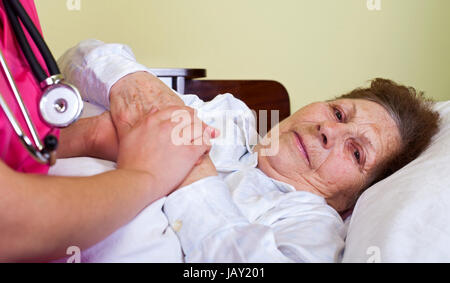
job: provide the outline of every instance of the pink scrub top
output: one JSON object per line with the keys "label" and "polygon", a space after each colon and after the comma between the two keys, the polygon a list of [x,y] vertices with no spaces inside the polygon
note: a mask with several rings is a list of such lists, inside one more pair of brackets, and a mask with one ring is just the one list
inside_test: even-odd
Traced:
{"label": "pink scrub top", "polygon": [[[38,103],[42,93],[37,80],[34,76],[22,52],[12,29],[2,2],[0,0],[0,47],[1,49],[24,102],[41,140],[50,132],[58,137],[59,131],[53,130],[42,121],[39,115]],[[34,160],[21,143],[2,109],[0,107],[0,159],[13,169],[20,172],[43,174],[47,173],[49,168],[47,165],[43,165]],[[28,137],[33,140],[9,85],[7,78],[2,68],[0,68],[0,91],[8,105]],[[42,33],[36,9],[33,0],[22,0],[20,1],[38,29]],[[47,68],[41,55],[34,43],[26,31],[27,36],[34,53],[44,70],[48,73]]]}

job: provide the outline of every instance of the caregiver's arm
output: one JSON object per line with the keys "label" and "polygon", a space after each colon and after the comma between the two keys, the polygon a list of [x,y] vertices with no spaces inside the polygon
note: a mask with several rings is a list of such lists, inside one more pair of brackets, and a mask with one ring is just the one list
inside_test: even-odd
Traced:
{"label": "caregiver's arm", "polygon": [[117,161],[119,142],[117,135],[116,130],[111,118],[110,112],[106,111],[98,116],[81,119],[68,127],[60,130],[59,145],[57,152],[57,159],[75,157],[93,157],[113,161]]}
{"label": "caregiver's arm", "polygon": [[44,261],[64,257],[67,247],[76,246],[85,249],[101,240],[130,220],[156,197],[159,190],[155,181],[147,174],[137,171],[117,170],[87,178],[77,178],[55,177],[32,175],[18,173],[11,170],[4,164],[0,162],[0,184],[2,197],[0,201],[0,262],[33,261]]}
{"label": "caregiver's arm", "polygon": [[[132,219],[150,203],[172,191],[186,176],[200,156],[208,150],[208,146],[195,146],[191,145],[175,146],[170,140],[172,131],[175,126],[170,119],[173,111],[180,108],[168,108],[168,109],[147,115],[134,126],[120,145],[117,170],[95,176],[82,178],[53,177],[16,173],[0,162],[0,236],[0,261],[48,260],[64,256],[68,246],[77,246],[83,249],[95,244]],[[189,111],[193,118],[193,111],[184,107],[183,110]],[[161,133],[156,136],[149,133],[155,131]]]}

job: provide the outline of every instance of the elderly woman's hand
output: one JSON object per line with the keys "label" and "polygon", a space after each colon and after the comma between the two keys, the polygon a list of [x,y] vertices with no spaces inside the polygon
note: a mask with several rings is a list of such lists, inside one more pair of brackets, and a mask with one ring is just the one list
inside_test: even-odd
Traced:
{"label": "elderly woman's hand", "polygon": [[217,171],[212,161],[208,155],[204,155],[197,164],[179,186],[178,189],[187,186],[204,178],[205,178],[218,175]]}
{"label": "elderly woman's hand", "polygon": [[128,75],[122,78],[113,85],[110,92],[110,96],[111,112],[105,112],[99,116],[81,119],[69,127],[61,131],[60,143],[61,147],[58,150],[58,158],[64,158],[82,156],[88,156],[115,161],[117,160],[118,148],[119,140],[125,136],[138,121],[148,114],[151,109],[164,109],[170,106],[184,106],[184,102],[169,88],[159,79],[147,72],[137,72]]}
{"label": "elderly woman's hand", "polygon": [[[200,158],[208,152],[211,146],[210,139],[216,136],[215,129],[209,127],[195,116],[194,110],[188,107],[177,107],[173,106],[159,111],[151,111],[135,124],[122,139],[119,146],[119,153],[117,162],[118,168],[138,171],[146,173],[158,182],[159,186],[166,189],[161,195],[167,195],[182,182]],[[177,117],[182,116],[189,116],[189,122],[184,124],[179,124]],[[182,138],[182,143],[175,141],[174,136]],[[194,130],[196,126],[202,128],[199,130]]]}
{"label": "elderly woman's hand", "polygon": [[[165,109],[171,106],[184,106],[184,102],[166,85],[158,78],[146,72],[137,72],[128,75],[119,80],[111,89],[110,93],[111,117],[117,130],[118,139],[121,140],[128,134],[134,125],[154,107],[158,109]],[[195,166],[183,182],[179,187],[185,186],[206,177],[217,175],[217,171],[208,155],[206,154],[197,160]],[[212,134],[214,137],[219,135],[218,131]]]}
{"label": "elderly woman's hand", "polygon": [[110,93],[110,100],[112,120],[114,121],[119,139],[129,131],[130,131],[134,124],[150,111],[153,106],[161,110],[170,106],[184,106],[184,102],[167,86],[161,80],[147,72],[137,72],[128,75],[122,78],[112,86]]}

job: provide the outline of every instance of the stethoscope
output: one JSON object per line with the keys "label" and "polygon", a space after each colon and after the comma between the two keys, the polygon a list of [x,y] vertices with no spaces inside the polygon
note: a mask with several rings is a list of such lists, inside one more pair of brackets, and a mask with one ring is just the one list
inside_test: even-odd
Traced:
{"label": "stethoscope", "polygon": [[[39,110],[41,118],[51,127],[58,128],[63,128],[68,126],[74,122],[80,117],[83,107],[83,103],[80,95],[76,87],[68,83],[64,82],[64,78],[60,71],[54,58],[47,45],[29,16],[21,4],[18,0],[3,0],[5,9],[14,31],[15,35],[28,63],[29,64],[36,79],[40,82],[40,86],[43,92],[39,104]],[[58,142],[54,135],[49,134],[41,141],[35,127],[25,106],[10,70],[3,54],[0,49],[0,62],[32,137],[34,144],[24,132],[8,106],[2,94],[0,92],[0,104],[15,132],[26,149],[39,163],[53,165],[55,161],[55,153],[57,148]],[[21,23],[27,30],[40,52],[50,73],[49,78],[37,60],[24,33]]]}

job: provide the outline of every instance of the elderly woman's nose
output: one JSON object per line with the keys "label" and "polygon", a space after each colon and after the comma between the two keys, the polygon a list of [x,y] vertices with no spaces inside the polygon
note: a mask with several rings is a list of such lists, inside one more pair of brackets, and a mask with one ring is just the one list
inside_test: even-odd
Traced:
{"label": "elderly woman's nose", "polygon": [[319,134],[319,137],[323,147],[328,149],[332,147],[339,139],[343,139],[347,136],[352,133],[352,127],[348,124],[331,121],[325,121],[317,125],[317,129]]}

